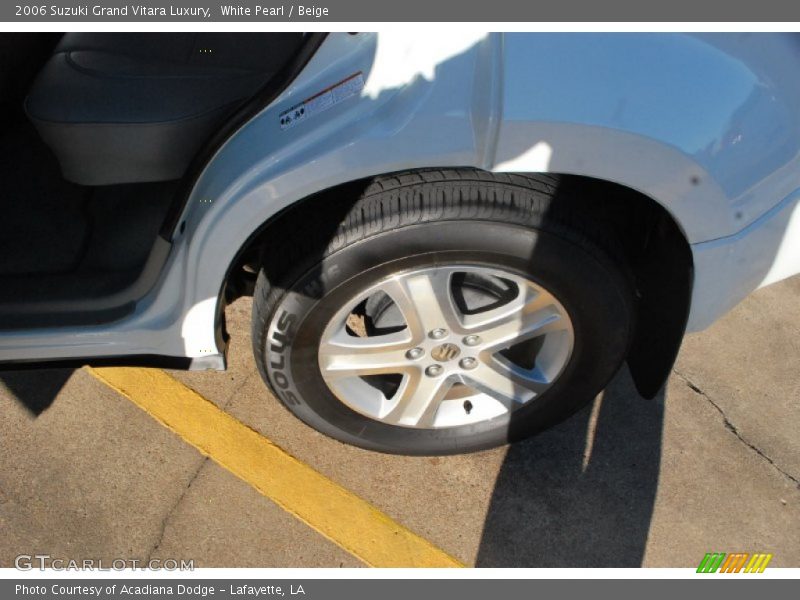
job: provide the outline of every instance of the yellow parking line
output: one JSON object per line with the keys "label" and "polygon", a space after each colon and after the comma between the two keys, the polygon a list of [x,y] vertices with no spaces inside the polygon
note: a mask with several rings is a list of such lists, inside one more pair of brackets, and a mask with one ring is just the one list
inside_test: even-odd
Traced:
{"label": "yellow parking line", "polygon": [[266,438],[229,415],[185,385],[158,369],[104,367],[86,369],[89,373],[133,402],[201,452],[240,478],[287,511],[368,565],[376,567],[460,567],[465,566],[429,542],[396,522],[375,507],[290,455]]}

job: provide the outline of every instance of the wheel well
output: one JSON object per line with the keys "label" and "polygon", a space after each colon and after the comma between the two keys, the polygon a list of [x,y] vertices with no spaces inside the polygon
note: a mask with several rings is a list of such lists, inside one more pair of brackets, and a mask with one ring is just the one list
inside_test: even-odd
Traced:
{"label": "wheel well", "polygon": [[[252,295],[259,266],[263,257],[271,251],[285,245],[293,232],[304,229],[310,219],[318,221],[335,220],[341,211],[342,199],[350,199],[354,202],[375,178],[370,177],[341,184],[316,193],[293,203],[277,213],[255,231],[240,250],[229,269],[223,289],[223,298],[227,304],[239,297]],[[331,227],[333,232],[338,223],[333,223]]]}
{"label": "wheel well", "polygon": [[616,183],[574,175],[556,175],[559,187],[566,193],[557,195],[578,206],[572,207],[600,226],[617,240],[633,276],[638,300],[635,331],[627,361],[635,384],[642,397],[653,398],[665,383],[672,368],[684,335],[689,314],[693,281],[693,260],[690,246],[680,226],[663,206],[647,195]]}
{"label": "wheel well", "polygon": [[[583,176],[547,174],[547,182],[557,188],[556,200],[560,207],[587,219],[613,237],[627,262],[634,279],[638,299],[637,318],[634,336],[627,360],[637,389],[645,397],[654,397],[668,377],[682,340],[689,312],[693,277],[693,266],[691,249],[680,227],[666,209],[649,196],[620,184]],[[224,290],[224,300],[229,303],[239,296],[252,294],[258,267],[264,257],[283,243],[288,233],[302,228],[298,224],[309,219],[320,220],[335,219],[344,199],[356,200],[375,179],[371,177],[346,183],[310,196],[289,206],[262,226],[243,247],[229,272]],[[336,222],[328,225],[335,231]]]}

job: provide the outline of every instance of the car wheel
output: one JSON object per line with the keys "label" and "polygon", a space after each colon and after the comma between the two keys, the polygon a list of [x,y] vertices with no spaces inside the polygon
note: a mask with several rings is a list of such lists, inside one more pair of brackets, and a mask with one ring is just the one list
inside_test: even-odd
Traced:
{"label": "car wheel", "polygon": [[605,232],[558,208],[556,179],[499,175],[470,171],[417,172],[376,179],[355,201],[338,200],[339,216],[309,221],[284,255],[293,257],[278,275],[264,266],[258,275],[254,297],[253,344],[259,371],[285,406],[305,423],[341,441],[384,452],[408,454],[443,454],[473,451],[515,441],[557,423],[590,401],[609,381],[625,358],[632,331],[633,293],[627,269]]}

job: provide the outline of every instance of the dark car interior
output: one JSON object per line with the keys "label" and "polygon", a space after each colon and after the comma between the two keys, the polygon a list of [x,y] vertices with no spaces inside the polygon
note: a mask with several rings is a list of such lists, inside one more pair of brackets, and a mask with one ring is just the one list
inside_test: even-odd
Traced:
{"label": "dark car interior", "polygon": [[165,259],[169,244],[158,235],[193,160],[236,110],[272,84],[279,72],[298,56],[308,37],[300,33],[64,33],[0,34],[0,176],[3,182],[0,205],[0,329],[10,329],[108,322],[129,313],[154,280]]}

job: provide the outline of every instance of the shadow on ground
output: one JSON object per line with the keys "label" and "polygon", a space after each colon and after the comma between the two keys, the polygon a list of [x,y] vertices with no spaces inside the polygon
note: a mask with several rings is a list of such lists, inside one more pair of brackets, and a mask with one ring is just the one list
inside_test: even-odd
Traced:
{"label": "shadow on ground", "polygon": [[32,414],[37,416],[49,408],[72,375],[75,369],[67,368],[61,369],[44,369],[0,372],[0,388],[5,387],[13,396],[23,406]]}
{"label": "shadow on ground", "polygon": [[638,395],[627,371],[623,368],[594,406],[585,409],[557,427],[510,447],[499,473],[487,515],[476,563],[479,567],[636,567],[642,564],[657,488],[660,461],[664,396],[663,389],[654,400],[645,400]]}

